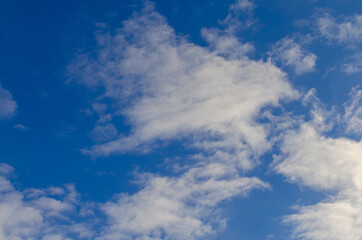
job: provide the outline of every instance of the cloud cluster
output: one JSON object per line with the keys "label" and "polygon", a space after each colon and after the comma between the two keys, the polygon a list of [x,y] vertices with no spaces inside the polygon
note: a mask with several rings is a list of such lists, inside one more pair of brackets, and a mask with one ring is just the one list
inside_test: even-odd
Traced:
{"label": "cloud cluster", "polygon": [[[284,73],[270,62],[250,60],[246,54],[254,49],[250,43],[241,43],[234,33],[241,25],[237,16],[240,11],[250,14],[255,5],[248,1],[239,1],[230,7],[229,16],[221,23],[227,26],[223,29],[203,29],[201,33],[210,46],[201,47],[176,34],[164,18],[148,2],[144,9],[123,23],[123,27],[113,31],[101,28],[97,35],[98,51],[78,55],[68,67],[69,77],[100,94],[92,105],[100,118],[92,133],[93,137],[101,142],[83,151],[95,157],[138,150],[147,151],[156,148],[158,143],[166,143],[171,140],[181,140],[196,154],[184,157],[190,160],[174,177],[143,174],[141,189],[133,194],[121,194],[101,206],[108,220],[97,239],[111,240],[122,239],[209,239],[224,225],[224,221],[217,213],[218,206],[221,202],[236,196],[244,195],[254,188],[269,188],[268,184],[255,177],[245,177],[244,172],[256,166],[260,156],[270,149],[274,141],[280,140],[280,153],[273,162],[273,168],[292,182],[316,190],[331,193],[324,201],[310,206],[299,206],[296,213],[285,217],[285,222],[294,225],[294,237],[304,239],[357,239],[360,234],[361,215],[358,210],[361,206],[362,170],[362,141],[345,137],[328,137],[327,133],[333,130],[336,124],[348,134],[361,135],[361,91],[355,90],[350,101],[344,105],[344,114],[331,121],[332,111],[327,111],[312,90],[305,95],[302,104],[308,108],[311,114],[311,121],[306,121],[294,116],[281,116],[279,120],[269,112],[260,113],[266,106],[278,106],[282,100],[298,98],[298,92],[291,87]],[[317,56],[303,49],[295,38],[287,37],[274,44],[271,54],[272,59],[293,68],[297,75],[315,70]],[[339,21],[326,14],[317,20],[319,34],[331,42],[353,44],[361,40],[361,20],[359,15]],[[131,127],[128,135],[119,135],[112,120],[117,115],[123,115]],[[273,123],[268,126],[256,120],[262,116]],[[280,131],[280,137],[272,136],[273,141],[268,140],[272,131]]]}
{"label": "cloud cluster", "polygon": [[362,15],[356,15],[349,17],[345,17],[341,19],[336,19],[329,14],[324,12],[324,15],[317,19],[317,25],[318,31],[320,35],[328,40],[332,43],[345,44],[353,44],[358,43],[362,41]]}
{"label": "cloud cluster", "polygon": [[2,87],[1,83],[0,85],[0,119],[8,119],[12,117],[15,113],[17,106],[16,102],[14,101],[12,96],[10,92]]}
{"label": "cloud cluster", "polygon": [[99,86],[104,89],[103,96],[114,100],[120,107],[116,111],[126,116],[131,124],[133,130],[131,135],[102,145],[96,145],[89,152],[95,155],[106,155],[128,151],[146,142],[183,137],[187,135],[193,135],[197,138],[206,134],[221,139],[231,136],[239,146],[247,145],[255,149],[262,145],[267,146],[264,130],[254,120],[261,108],[268,105],[277,105],[281,99],[294,98],[297,94],[287,81],[283,72],[269,62],[253,61],[245,57],[237,59],[227,59],[207,49],[188,42],[184,38],[176,36],[172,29],[167,24],[164,18],[154,11],[145,9],[142,13],[129,20],[124,22],[124,27],[118,30],[116,34],[105,33],[98,36],[100,44],[96,59],[89,55],[80,55],[69,68],[72,75],[78,82],[91,87]]}
{"label": "cloud cluster", "polygon": [[88,239],[94,235],[88,228],[85,223],[80,223],[74,222],[75,215],[79,212],[77,210],[79,201],[78,196],[73,185],[67,185],[63,188],[53,187],[45,189],[27,189],[22,192],[16,190],[9,180],[9,178],[13,172],[13,168],[7,164],[1,163],[0,168],[0,238],[13,240],[28,239],[57,240]]}
{"label": "cloud cluster", "polygon": [[345,138],[329,138],[321,136],[311,124],[303,124],[298,131],[292,131],[285,134],[284,140],[282,146],[282,152],[286,154],[281,162],[276,165],[276,170],[286,176],[291,181],[320,190],[343,190],[351,187],[358,188],[362,187],[362,164],[360,160],[362,156],[362,143],[353,141]]}
{"label": "cloud cluster", "polygon": [[[243,172],[253,168],[258,162],[260,156],[270,149],[271,145],[267,138],[268,132],[264,125],[256,120],[264,107],[279,105],[280,101],[298,97],[298,93],[292,88],[282,71],[269,62],[251,60],[245,54],[249,49],[230,36],[215,30],[203,30],[205,38],[211,43],[211,47],[201,47],[176,34],[163,17],[148,3],[140,13],[135,13],[131,19],[123,22],[123,27],[113,32],[101,31],[97,36],[99,46],[97,52],[80,54],[68,68],[70,76],[79,83],[103,93],[97,99],[101,102],[105,100],[112,102],[113,113],[107,105],[109,117],[101,123],[111,122],[114,115],[121,114],[129,121],[131,129],[128,135],[94,146],[84,151],[94,156],[104,156],[136,150],[148,150],[159,142],[166,142],[170,140],[184,140],[189,148],[196,152],[193,156],[184,156],[190,160],[177,176],[167,177],[150,175],[144,180],[143,187],[133,195],[122,194],[102,207],[110,220],[99,239],[193,239],[212,237],[225,221],[217,215],[218,204],[233,197],[243,195],[255,188],[269,188],[267,184],[256,178],[243,176]],[[246,2],[241,0],[240,4],[244,6]],[[225,37],[230,41],[225,44]],[[236,55],[233,49],[239,50]],[[104,128],[96,128],[98,132]]]}
{"label": "cloud cluster", "polygon": [[353,55],[348,58],[348,62],[344,63],[342,67],[342,71],[346,72],[348,74],[353,74],[358,73],[362,71],[362,53],[358,53]]}
{"label": "cloud cluster", "polygon": [[286,37],[274,44],[273,49],[271,53],[272,60],[280,61],[283,65],[293,67],[296,74],[298,75],[309,72],[315,70],[316,62],[317,58],[315,54],[309,52],[303,49],[299,43],[295,42],[295,39],[290,37]]}
{"label": "cloud cluster", "polygon": [[325,135],[333,128],[328,127],[330,120],[332,125],[339,124],[342,130],[347,123],[347,131],[356,133],[360,136],[360,130],[357,126],[360,120],[358,103],[361,93],[354,88],[351,99],[345,106],[345,115],[340,119],[330,119],[327,111],[317,102],[312,111],[312,120],[302,123],[298,129],[285,131],[281,147],[281,154],[274,161],[274,169],[285,176],[291,182],[319,191],[329,192],[329,196],[321,202],[314,205],[296,207],[297,213],[285,217],[284,222],[294,225],[294,237],[309,240],[339,239],[358,240],[361,235],[362,214],[360,210],[362,205],[362,140],[354,140],[344,137],[329,137]]}
{"label": "cloud cluster", "polygon": [[[249,173],[260,163],[260,158],[267,152],[277,148],[271,168],[292,183],[326,193],[325,199],[313,205],[295,207],[295,213],[284,217],[284,222],[291,225],[294,238],[309,240],[360,240],[362,235],[362,93],[357,87],[352,90],[350,100],[338,108],[327,110],[312,88],[302,99],[301,104],[310,114],[310,119],[292,113],[279,116],[271,114],[283,101],[299,99],[299,94],[287,80],[287,75],[274,64],[278,63],[299,75],[316,70],[317,56],[306,50],[296,37],[286,37],[273,44],[268,61],[250,59],[247,55],[254,50],[254,45],[240,41],[240,30],[252,26],[256,20],[251,18],[256,4],[248,0],[237,0],[229,9],[227,17],[221,22],[222,28],[203,28],[200,33],[209,46],[200,46],[179,35],[147,0],[143,9],[124,22],[121,28],[111,30],[102,23],[96,35],[96,51],[79,53],[67,68],[70,80],[95,92],[88,115],[97,114],[99,118],[89,135],[96,143],[83,151],[95,158],[135,151],[151,151],[171,143],[182,144],[187,153],[167,162],[175,171],[170,174],[135,173],[139,189],[133,193],[121,193],[102,203],[91,203],[82,201],[73,184],[42,189],[17,190],[11,182],[13,167],[0,163],[0,239],[59,240],[85,239],[106,240],[180,240],[213,239],[219,230],[225,228],[226,222],[218,208],[223,202],[234,198],[247,196],[254,189],[269,190],[272,186]],[[332,44],[353,46],[362,42],[362,15],[335,18],[324,12],[316,20],[317,35]],[[0,85],[0,119],[9,119],[14,116],[17,106],[10,92]],[[348,74],[362,72],[362,55],[357,53],[341,69]],[[124,119],[130,130],[123,134],[119,134],[117,122],[119,115]],[[28,130],[26,126],[18,124],[13,127],[19,130]]]}
{"label": "cloud cluster", "polygon": [[108,225],[102,233],[100,239],[110,240],[125,239],[152,239],[157,240],[166,239],[164,240],[173,239],[177,240],[188,239],[192,240],[197,239],[212,238],[216,235],[216,231],[224,227],[225,221],[215,214],[215,209],[221,201],[240,195],[245,196],[251,189],[260,188],[268,188],[269,186],[256,178],[251,178],[239,177],[234,169],[218,164],[210,164],[204,167],[192,168],[181,176],[177,177],[171,177],[149,176],[144,187],[140,191],[133,195],[121,194],[115,201],[111,201],[105,204],[103,208],[107,215],[109,220]]}

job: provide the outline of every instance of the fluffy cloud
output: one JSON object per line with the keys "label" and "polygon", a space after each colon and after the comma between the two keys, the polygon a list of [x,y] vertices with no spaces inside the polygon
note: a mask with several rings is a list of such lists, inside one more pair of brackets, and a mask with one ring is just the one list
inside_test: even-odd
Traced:
{"label": "fluffy cloud", "polygon": [[362,15],[356,15],[349,17],[345,17],[338,20],[326,13],[324,15],[317,19],[317,26],[319,34],[333,43],[343,44],[351,44],[358,43],[362,41]]}
{"label": "fluffy cloud", "polygon": [[219,55],[224,56],[228,58],[232,58],[237,59],[243,57],[248,53],[252,52],[255,48],[249,43],[242,44],[236,37],[218,29],[202,29],[202,34],[203,38],[207,41],[210,47]]}
{"label": "fluffy cloud", "polygon": [[285,223],[292,224],[295,238],[308,240],[341,239],[355,240],[360,239],[361,233],[362,214],[360,210],[362,205],[362,141],[349,139],[343,136],[334,138],[326,136],[331,129],[338,127],[343,130],[346,123],[348,131],[359,133],[358,122],[355,118],[359,107],[360,92],[355,89],[349,102],[345,104],[345,116],[340,119],[333,119],[333,128],[325,126],[330,124],[330,116],[311,92],[307,98],[315,104],[312,111],[312,120],[308,122],[303,122],[298,129],[285,132],[281,146],[282,154],[275,158],[274,169],[285,176],[291,182],[317,190],[329,193],[327,199],[314,205],[296,207],[297,213],[285,217]]}
{"label": "fluffy cloud", "polygon": [[314,71],[316,64],[316,59],[317,59],[316,55],[307,51],[302,48],[300,44],[295,42],[296,41],[292,38],[287,37],[274,44],[273,49],[271,53],[273,60],[280,61],[284,65],[294,67],[295,73],[299,75],[304,73]]}
{"label": "fluffy cloud", "polygon": [[[24,239],[61,240],[84,239],[114,240],[125,239],[198,239],[206,237],[214,237],[217,229],[225,227],[225,220],[217,215],[215,209],[221,201],[237,196],[247,196],[250,190],[257,188],[266,190],[270,186],[256,178],[239,177],[235,168],[221,164],[210,164],[190,169],[178,177],[162,177],[149,174],[139,175],[139,182],[143,185],[142,189],[133,195],[123,194],[117,195],[111,200],[104,204],[97,204],[80,201],[80,196],[76,191],[74,185],[65,185],[65,187],[51,187],[44,189],[29,188],[21,192],[15,189],[9,180],[14,168],[1,162],[0,167],[0,239]],[[94,211],[103,211],[106,218],[101,220],[100,216],[94,215]],[[99,233],[95,234],[94,229],[102,229]]]}
{"label": "fluffy cloud", "polygon": [[85,224],[81,224],[74,223],[72,217],[76,211],[77,205],[78,195],[75,190],[73,185],[68,185],[63,188],[59,188],[55,192],[53,188],[45,189],[28,189],[23,192],[17,191],[8,179],[14,169],[7,164],[1,163],[0,168],[0,238],[13,240],[24,239],[50,239],[71,240],[70,236],[80,239],[88,239],[92,237],[92,232],[85,227]]}
{"label": "fluffy cloud", "polygon": [[256,178],[244,178],[236,176],[235,170],[222,165],[210,164],[204,167],[194,168],[188,171],[180,177],[163,177],[149,176],[146,183],[145,187],[134,195],[127,195],[123,194],[118,197],[116,201],[111,201],[104,205],[103,210],[107,213],[109,221],[109,227],[106,228],[99,239],[113,240],[120,239],[155,239],[153,240],[168,239],[204,239],[205,237],[212,238],[216,234],[215,230],[222,228],[225,223],[223,219],[215,215],[215,207],[222,201],[238,195],[246,195],[251,189],[258,188],[266,188],[269,186]]}
{"label": "fluffy cloud", "polygon": [[[210,43],[210,47],[200,47],[177,35],[162,16],[149,4],[139,13],[135,13],[131,19],[123,22],[124,27],[113,32],[101,31],[97,36],[99,46],[97,52],[79,55],[69,67],[69,75],[79,83],[94,89],[103,91],[99,101],[112,101],[110,105],[99,104],[102,113],[113,114],[101,124],[111,121],[113,115],[122,114],[131,125],[130,134],[105,143],[96,145],[84,151],[94,156],[104,156],[135,150],[147,150],[154,146],[155,142],[171,140],[185,140],[186,147],[192,148],[195,154],[187,157],[189,161],[175,177],[148,176],[139,191],[131,195],[123,194],[102,206],[110,221],[98,239],[188,239],[211,238],[224,222],[217,213],[218,205],[223,201],[246,193],[255,188],[268,188],[267,184],[256,178],[243,176],[243,172],[252,168],[258,163],[258,158],[271,147],[267,137],[268,133],[264,125],[256,121],[262,108],[269,106],[278,106],[281,100],[297,98],[298,94],[288,82],[284,73],[270,62],[249,60],[245,55],[249,47],[242,44],[229,32],[214,30],[203,30],[205,37]],[[226,37],[229,41],[226,45],[220,44]]]}
{"label": "fluffy cloud", "polygon": [[1,83],[0,86],[0,119],[7,119],[11,118],[14,114],[17,107],[17,105],[12,96],[10,92],[2,87]]}
{"label": "fluffy cloud", "polygon": [[168,26],[164,18],[154,11],[144,8],[143,12],[124,22],[124,27],[118,30],[116,34],[105,33],[98,35],[99,45],[99,50],[93,59],[90,54],[80,55],[69,67],[70,75],[81,83],[91,87],[102,87],[104,91],[103,96],[115,100],[121,108],[116,111],[125,115],[131,124],[133,130],[131,135],[102,145],[94,146],[89,152],[95,155],[106,155],[123,152],[135,148],[144,143],[159,139],[179,138],[189,135],[202,136],[206,134],[217,138],[226,139],[231,135],[236,141],[234,145],[246,145],[256,148],[267,146],[265,132],[254,120],[260,109],[268,105],[277,105],[281,99],[292,98],[297,95],[286,80],[284,73],[269,62],[253,61],[244,56],[238,59],[228,59],[218,55],[210,50],[191,43],[181,37],[175,35],[173,29]]}
{"label": "fluffy cloud", "polygon": [[321,136],[310,124],[303,124],[298,131],[291,131],[286,134],[282,145],[282,150],[285,155],[279,163],[275,167],[277,171],[288,177],[291,181],[320,190],[341,190],[352,187],[358,189],[362,188],[362,164],[360,160],[362,156],[362,143],[353,141],[346,138],[329,138]]}
{"label": "fluffy cloud", "polygon": [[348,194],[344,196],[335,197],[314,205],[309,206],[297,207],[298,213],[288,216],[284,219],[285,222],[294,226],[294,237],[299,239],[312,240],[338,240],[342,239],[347,240],[359,240],[362,234],[362,230],[361,226],[362,222],[362,197],[360,192],[358,193]]}

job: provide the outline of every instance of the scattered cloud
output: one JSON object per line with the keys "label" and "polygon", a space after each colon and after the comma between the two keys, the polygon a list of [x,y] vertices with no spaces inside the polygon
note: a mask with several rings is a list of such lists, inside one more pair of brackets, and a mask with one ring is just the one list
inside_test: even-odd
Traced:
{"label": "scattered cloud", "polygon": [[344,196],[332,197],[329,199],[311,206],[302,206],[296,207],[298,213],[286,217],[283,221],[294,226],[294,237],[298,239],[311,240],[338,240],[342,239],[349,240],[359,240],[362,234],[361,224],[362,208],[362,201],[361,192],[358,193],[344,194]]}
{"label": "scattered cloud", "polygon": [[240,42],[238,38],[234,36],[229,34],[225,34],[225,32],[218,29],[209,29],[203,28],[201,32],[203,37],[207,42],[212,49],[219,55],[234,59],[238,59],[253,51],[254,47],[249,43],[244,44]]}
{"label": "scattered cloud", "polygon": [[355,89],[352,93],[352,99],[345,105],[346,113],[341,123],[339,118],[332,120],[331,115],[323,107],[314,92],[307,94],[306,99],[315,105],[312,109],[312,119],[308,122],[302,122],[299,129],[285,131],[281,146],[281,154],[275,157],[274,163],[274,169],[285,176],[290,182],[328,193],[328,198],[314,205],[295,207],[296,213],[285,217],[284,222],[293,226],[294,237],[298,239],[312,240],[337,239],[359,239],[362,233],[360,228],[361,220],[362,188],[362,141],[350,139],[342,136],[338,137],[329,137],[325,135],[333,128],[325,126],[348,123],[347,131],[354,131],[359,122],[354,119],[354,114],[359,112],[357,104],[360,99],[360,92]]}
{"label": "scattered cloud", "polygon": [[54,195],[54,189],[27,189],[22,192],[16,190],[9,180],[9,176],[13,173],[13,168],[5,163],[0,163],[0,170],[0,239],[54,239],[69,240],[74,238],[81,239],[89,239],[93,236],[93,232],[87,228],[85,223],[75,223],[73,218],[77,211],[79,201],[78,196],[73,185],[67,185],[63,188],[59,188],[61,192],[57,191],[58,194]]}
{"label": "scattered cloud", "polygon": [[123,27],[112,33],[103,31],[98,34],[98,52],[92,53],[80,54],[68,68],[70,76],[79,83],[97,91],[103,90],[102,95],[96,99],[111,101],[113,106],[118,106],[112,113],[106,105],[99,105],[103,114],[106,108],[111,115],[123,114],[131,126],[130,134],[92,147],[84,152],[96,156],[105,156],[153,147],[156,142],[177,139],[187,141],[185,146],[197,152],[193,155],[183,157],[191,160],[189,164],[183,166],[177,176],[167,177],[148,175],[139,191],[131,195],[122,194],[102,206],[110,221],[98,239],[198,239],[204,237],[213,238],[216,232],[225,225],[225,220],[218,214],[218,206],[222,201],[245,194],[255,188],[269,188],[268,184],[256,178],[243,176],[245,171],[251,169],[258,164],[259,157],[272,147],[267,138],[268,132],[264,125],[256,120],[262,108],[269,106],[278,106],[280,101],[298,98],[298,92],[291,87],[282,71],[269,62],[250,60],[245,54],[251,49],[250,45],[242,45],[232,34],[213,29],[203,30],[204,38],[211,43],[209,47],[202,47],[192,43],[183,37],[176,35],[163,16],[156,12],[151,4],[147,3],[145,8],[139,13],[135,13],[131,19],[123,22]]}
{"label": "scattered cloud", "polygon": [[2,87],[1,83],[0,86],[0,119],[9,119],[14,116],[17,106],[16,102],[14,101],[12,96],[10,92]]}
{"label": "scattered cloud", "polygon": [[235,12],[241,11],[246,12],[251,11],[255,8],[255,4],[251,1],[247,0],[237,0],[235,3],[230,6],[230,10],[233,11],[237,11]]}
{"label": "scattered cloud", "polygon": [[251,189],[258,188],[268,188],[269,186],[256,178],[243,178],[234,176],[235,170],[219,164],[210,164],[205,167],[193,168],[188,171],[180,177],[167,177],[149,176],[143,189],[132,195],[121,194],[115,201],[111,201],[104,205],[103,209],[107,214],[109,218],[109,225],[101,235],[100,239],[110,240],[125,239],[181,239],[191,239],[189,240],[208,238],[214,238],[217,229],[223,228],[225,224],[225,220],[216,215],[215,208],[217,204],[226,199],[240,195],[246,195]]}
{"label": "scattered cloud", "polygon": [[[271,167],[292,183],[325,193],[328,197],[314,205],[294,207],[295,213],[284,217],[284,222],[293,226],[293,238],[314,240],[335,239],[358,240],[362,234],[361,226],[362,222],[362,91],[354,87],[349,101],[339,107],[345,110],[337,113],[336,108],[326,109],[313,88],[299,100],[311,115],[307,117],[288,113],[276,116],[271,113],[285,101],[299,99],[299,94],[287,80],[287,76],[275,63],[291,68],[298,75],[315,71],[317,56],[304,48],[303,42],[294,37],[285,37],[273,45],[269,60],[253,60],[247,56],[255,49],[251,43],[243,42],[237,34],[256,23],[252,17],[255,4],[247,0],[237,0],[229,9],[227,17],[220,22],[221,28],[202,28],[201,33],[208,46],[200,46],[177,34],[162,15],[156,12],[152,3],[146,1],[143,9],[124,22],[121,28],[112,30],[102,23],[96,35],[96,51],[78,54],[67,69],[69,79],[94,91],[95,98],[91,100],[91,106],[85,113],[97,117],[95,125],[89,135],[97,143],[82,151],[94,157],[106,156],[133,151],[151,151],[171,141],[180,141],[190,154],[168,158],[167,167],[176,169],[171,176],[146,173],[135,173],[140,188],[134,193],[121,193],[103,203],[88,203],[82,201],[73,184],[42,189],[30,188],[20,192],[10,181],[14,169],[5,163],[0,164],[0,239],[33,239],[52,240],[93,239],[99,240],[142,239],[154,240],[209,239],[216,238],[216,233],[226,226],[226,221],[219,209],[220,203],[238,197],[245,197],[254,189],[272,189],[269,184],[252,175],[251,170],[260,163],[260,157],[275,147],[279,147]],[[335,18],[324,11],[315,21],[318,36],[327,39],[329,43],[352,46],[362,41],[362,15]],[[0,85],[0,118],[9,119],[14,116],[17,106],[10,92]],[[362,55],[358,53],[341,67],[348,74],[360,72]],[[116,119],[120,114],[131,129],[123,135],[118,133]],[[295,25],[310,26],[310,20],[300,20]],[[16,124],[14,129],[27,130],[27,126]],[[114,172],[98,171],[95,175],[102,176]],[[92,215],[96,211],[101,212],[102,218]],[[277,238],[273,233],[266,238]],[[242,15],[247,21],[241,22]]]}
{"label": "scattered cloud", "polygon": [[344,112],[343,120],[346,125],[346,131],[347,133],[351,133],[357,136],[362,136],[362,90],[359,90],[358,87],[354,87],[356,88],[353,88],[350,94],[350,100],[344,105],[345,109],[345,114]]}
{"label": "scattered cloud", "polygon": [[18,130],[25,131],[29,130],[29,128],[22,124],[18,124],[14,125],[14,128]]}
{"label": "scattered cloud", "polygon": [[290,181],[319,190],[343,190],[351,187],[358,188],[362,187],[362,165],[360,160],[362,156],[362,143],[353,141],[345,138],[329,138],[321,136],[314,127],[309,124],[303,124],[299,130],[286,133],[281,149],[284,154],[283,160],[278,163],[275,168],[278,172],[288,177]]}
{"label": "scattered cloud", "polygon": [[353,74],[357,73],[362,71],[362,53],[358,53],[350,57],[349,58],[349,62],[346,63],[342,65],[342,71],[343,71],[350,75]]}
{"label": "scattered cloud", "polygon": [[271,56],[272,60],[276,61],[280,61],[284,66],[288,66],[292,67],[297,75],[300,75],[304,73],[310,72],[315,70],[316,62],[317,58],[315,54],[309,52],[303,49],[301,45],[295,41],[295,39],[290,37],[286,37],[274,44],[271,52]]}
{"label": "scattered cloud", "polygon": [[236,34],[242,30],[246,29],[252,26],[256,23],[257,20],[252,17],[253,13],[253,9],[254,10],[256,6],[253,1],[245,0],[236,0],[235,3],[230,5],[227,17],[223,20],[218,22],[225,27],[224,31],[227,35],[231,36]]}
{"label": "scattered cloud", "polygon": [[297,94],[292,88],[286,79],[285,74],[269,62],[254,61],[244,57],[237,59],[227,59],[206,48],[201,47],[189,42],[183,38],[176,36],[163,17],[149,7],[140,14],[125,22],[123,28],[118,30],[115,36],[106,33],[98,36],[100,46],[96,58],[91,58],[90,54],[80,55],[69,67],[70,74],[82,84],[89,86],[99,86],[105,89],[103,96],[116,101],[120,107],[117,111],[125,115],[131,124],[133,130],[131,135],[105,144],[93,146],[88,152],[94,155],[108,155],[112,153],[119,153],[130,150],[144,143],[158,139],[162,140],[181,137],[189,135],[197,136],[210,135],[223,139],[241,139],[234,143],[229,143],[240,149],[245,144],[254,148],[267,145],[263,128],[253,120],[261,108],[268,105],[277,105],[281,99],[294,98]]}
{"label": "scattered cloud", "polygon": [[337,19],[333,17],[329,14],[324,12],[322,16],[317,19],[316,24],[318,32],[320,36],[325,38],[332,43],[343,44],[353,44],[358,43],[362,41],[362,15],[356,15],[348,17],[341,17]]}

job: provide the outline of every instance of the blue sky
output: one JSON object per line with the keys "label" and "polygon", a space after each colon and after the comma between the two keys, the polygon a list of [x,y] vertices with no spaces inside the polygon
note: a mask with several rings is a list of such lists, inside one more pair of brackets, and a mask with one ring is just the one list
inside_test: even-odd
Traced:
{"label": "blue sky", "polygon": [[286,0],[264,1],[255,0],[201,1],[178,0],[158,1],[16,1],[0,1],[0,239],[31,239],[54,240],[86,239],[109,240],[204,239],[233,240],[284,239],[323,240],[356,240],[362,238],[362,91],[359,86],[362,73],[362,4],[358,1]]}

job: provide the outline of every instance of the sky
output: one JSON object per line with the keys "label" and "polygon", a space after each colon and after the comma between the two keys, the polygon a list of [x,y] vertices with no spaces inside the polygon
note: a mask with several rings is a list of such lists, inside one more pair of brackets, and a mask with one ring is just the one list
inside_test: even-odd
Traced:
{"label": "sky", "polygon": [[273,0],[182,0],[92,0],[34,1],[0,1],[0,239],[9,240],[162,240],[214,240],[362,240],[362,91],[360,85],[362,74],[362,3],[357,0]]}

